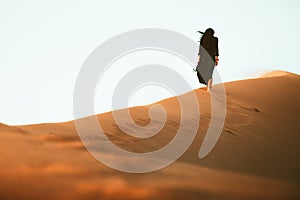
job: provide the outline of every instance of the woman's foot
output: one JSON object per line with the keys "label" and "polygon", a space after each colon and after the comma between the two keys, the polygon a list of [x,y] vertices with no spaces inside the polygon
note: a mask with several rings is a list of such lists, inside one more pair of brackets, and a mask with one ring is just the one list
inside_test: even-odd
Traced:
{"label": "woman's foot", "polygon": [[210,92],[212,88],[211,86],[209,87],[207,87],[207,91]]}

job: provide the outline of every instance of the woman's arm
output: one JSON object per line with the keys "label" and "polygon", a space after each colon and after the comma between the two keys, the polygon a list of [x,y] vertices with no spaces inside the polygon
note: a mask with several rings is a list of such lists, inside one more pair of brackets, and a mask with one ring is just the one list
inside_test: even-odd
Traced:
{"label": "woman's arm", "polygon": [[218,43],[218,39],[219,38],[215,37],[215,56],[219,56],[219,52]]}
{"label": "woman's arm", "polygon": [[219,55],[218,40],[217,36],[216,38],[215,47],[215,65],[217,66],[219,61],[219,57],[218,59]]}

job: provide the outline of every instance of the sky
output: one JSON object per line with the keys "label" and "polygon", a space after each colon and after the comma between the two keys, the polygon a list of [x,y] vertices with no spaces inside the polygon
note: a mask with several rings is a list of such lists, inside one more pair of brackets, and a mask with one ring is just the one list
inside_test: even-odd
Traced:
{"label": "sky", "polygon": [[[92,51],[102,43],[114,36],[130,30],[145,28],[157,28],[171,30],[182,34],[195,41],[199,41],[199,35],[196,31],[212,27],[215,31],[215,36],[219,37],[220,60],[218,71],[224,82],[256,77],[266,72],[278,69],[300,74],[300,68],[297,61],[300,43],[300,15],[299,11],[300,3],[296,0],[284,0],[214,1],[188,0],[183,1],[157,0],[146,1],[140,0],[79,1],[57,0],[50,1],[36,0],[21,1],[9,0],[0,0],[0,96],[0,122],[11,125],[66,121],[73,120],[73,94],[76,78],[82,65]],[[130,101],[130,106],[145,104],[171,96],[170,92],[157,86],[148,86],[135,93]],[[151,57],[159,63],[160,59],[173,63],[177,60],[177,67],[184,63],[176,58],[150,51],[134,55],[118,62],[121,67],[123,62],[136,65],[151,62]],[[193,88],[199,87],[195,74],[184,67],[178,70],[185,74]],[[95,112],[99,113],[111,110],[110,100],[109,96],[104,103],[95,105]],[[111,73],[107,79],[112,81],[118,81]],[[107,87],[108,94],[111,88]],[[95,96],[96,102],[99,97]]]}

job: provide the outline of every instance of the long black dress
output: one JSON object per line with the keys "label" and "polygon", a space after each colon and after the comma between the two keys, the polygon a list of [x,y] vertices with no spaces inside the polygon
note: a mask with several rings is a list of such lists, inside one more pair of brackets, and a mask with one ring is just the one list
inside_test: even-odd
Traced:
{"label": "long black dress", "polygon": [[197,75],[200,83],[207,85],[209,79],[212,79],[213,72],[215,65],[215,56],[219,56],[218,45],[218,38],[213,36],[205,38],[202,38],[199,47],[199,51],[198,55],[200,55],[200,60],[196,68],[197,70]]}

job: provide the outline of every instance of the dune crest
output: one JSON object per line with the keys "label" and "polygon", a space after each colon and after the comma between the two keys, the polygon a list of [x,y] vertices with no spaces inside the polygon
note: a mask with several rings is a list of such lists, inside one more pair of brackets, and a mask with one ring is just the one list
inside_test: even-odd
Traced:
{"label": "dune crest", "polygon": [[288,75],[293,76],[298,76],[298,75],[293,73],[281,70],[273,70],[275,71],[271,71],[264,74],[260,76],[261,78],[266,77],[270,77],[285,76],[290,76]]}

